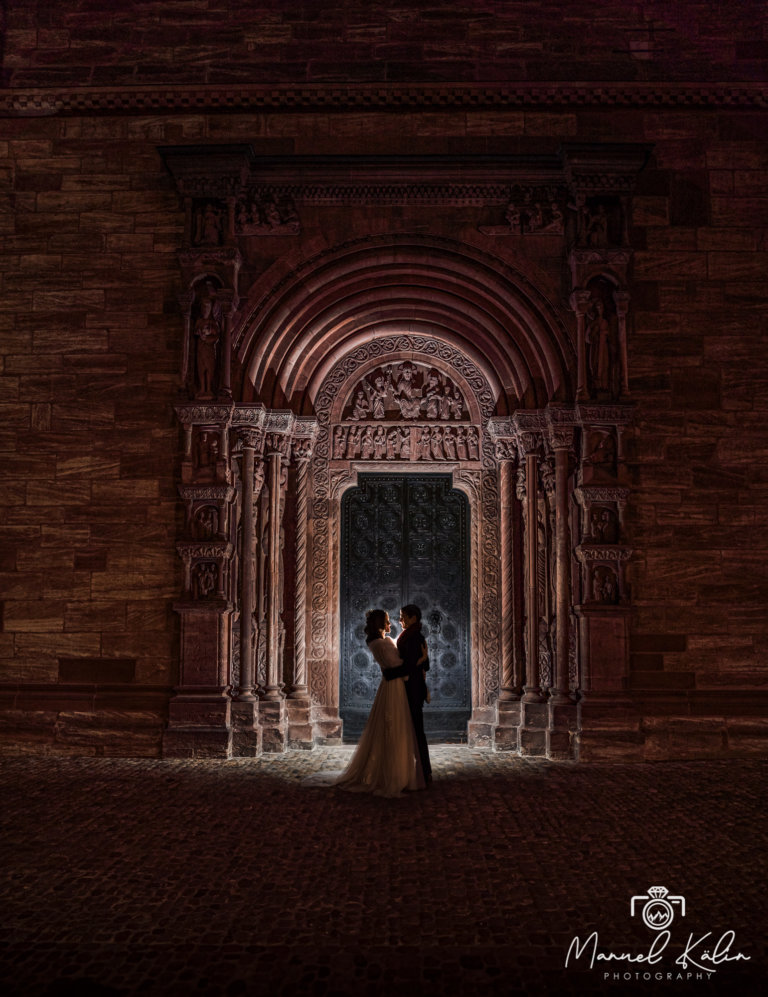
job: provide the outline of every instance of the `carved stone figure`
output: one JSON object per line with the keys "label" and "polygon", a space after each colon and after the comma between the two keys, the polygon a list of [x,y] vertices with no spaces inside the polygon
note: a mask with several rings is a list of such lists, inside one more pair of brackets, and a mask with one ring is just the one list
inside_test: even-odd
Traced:
{"label": "carved stone figure", "polygon": [[416,459],[430,459],[431,451],[431,443],[430,432],[428,428],[423,428],[420,433],[417,443],[416,450]]}
{"label": "carved stone figure", "polygon": [[505,215],[506,220],[512,233],[519,234],[521,230],[520,216],[520,212],[514,203],[510,201],[506,208]]}
{"label": "carved stone figure", "polygon": [[456,457],[456,443],[453,435],[453,431],[449,428],[445,428],[443,435],[443,447],[445,458],[453,461]]}
{"label": "carved stone figure", "polygon": [[367,460],[371,458],[374,452],[374,440],[372,427],[368,426],[364,431],[361,446],[361,453],[362,459]]}
{"label": "carved stone figure", "polygon": [[404,419],[411,420],[418,418],[421,407],[421,391],[416,387],[414,379],[416,372],[416,367],[411,363],[407,361],[399,366],[398,371],[399,376],[394,386],[394,391],[396,400]]}
{"label": "carved stone figure", "polygon": [[206,598],[214,592],[216,584],[216,566],[209,562],[202,562],[196,566],[195,573],[195,583],[196,593],[198,598]]}
{"label": "carved stone figure", "polygon": [[194,397],[201,399],[213,399],[215,390],[218,358],[218,348],[221,335],[220,315],[209,292],[200,298],[200,315],[194,326],[194,335],[197,341],[196,352],[196,379]]}
{"label": "carved stone figure", "polygon": [[215,507],[207,505],[199,508],[195,515],[195,535],[201,539],[210,539],[216,536],[218,531],[219,517],[219,512]]}
{"label": "carved stone figure", "polygon": [[543,231],[550,232],[556,234],[562,234],[564,231],[564,215],[559,205],[553,201],[550,207],[550,212],[551,220],[544,227]]}
{"label": "carved stone figure", "polygon": [[401,429],[400,451],[400,455],[403,460],[409,460],[411,455],[411,451],[410,430],[406,428]]}
{"label": "carved stone figure", "polygon": [[219,441],[218,434],[210,431],[201,431],[198,437],[197,446],[197,465],[198,469],[205,470],[215,466],[219,452]]}
{"label": "carved stone figure", "polygon": [[334,432],[333,457],[336,459],[343,459],[346,453],[346,440],[347,430],[343,427],[337,426]]}
{"label": "carved stone figure", "polygon": [[210,202],[203,207],[198,209],[196,215],[195,243],[201,245],[217,246],[221,243],[222,233],[222,211]]}
{"label": "carved stone figure", "polygon": [[383,426],[379,426],[374,437],[374,455],[376,459],[380,459],[386,456],[387,448],[387,441],[386,432]]}
{"label": "carved stone figure", "polygon": [[612,432],[608,430],[598,430],[592,434],[590,440],[591,448],[584,459],[584,463],[595,465],[601,465],[611,469],[615,468],[616,454],[616,443]]}
{"label": "carved stone figure", "polygon": [[467,437],[468,455],[470,460],[479,460],[479,437],[477,429],[473,427],[470,427],[467,432]]}
{"label": "carved stone figure", "polygon": [[443,459],[444,456],[442,444],[442,430],[438,427],[434,427],[431,432],[430,448],[433,459],[438,460]]}
{"label": "carved stone figure", "polygon": [[466,435],[464,427],[457,427],[456,432],[456,449],[457,455],[460,460],[466,460],[468,457],[468,451]]}
{"label": "carved stone figure", "polygon": [[589,350],[589,362],[594,392],[599,395],[613,395],[613,373],[611,327],[609,320],[605,314],[605,308],[602,300],[598,297],[594,302],[592,311],[586,327],[586,340]]}
{"label": "carved stone figure", "polygon": [[608,241],[608,217],[604,205],[600,204],[594,212],[587,210],[586,219],[586,242],[588,246],[599,248],[607,247]]}
{"label": "carved stone figure", "polygon": [[357,393],[352,414],[350,418],[353,420],[358,421],[366,419],[370,412],[370,405],[363,391],[359,390]]}
{"label": "carved stone figure", "polygon": [[400,434],[398,429],[391,429],[387,435],[387,449],[386,456],[388,460],[394,460],[399,456],[400,448]]}
{"label": "carved stone figure", "polygon": [[529,213],[528,220],[528,224],[529,230],[533,232],[542,229],[544,225],[543,213],[540,204],[536,203]]}

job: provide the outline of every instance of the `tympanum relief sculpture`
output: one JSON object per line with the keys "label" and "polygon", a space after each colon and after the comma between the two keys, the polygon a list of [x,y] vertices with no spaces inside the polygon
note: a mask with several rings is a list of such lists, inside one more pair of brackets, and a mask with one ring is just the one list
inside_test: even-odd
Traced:
{"label": "tympanum relief sculpture", "polygon": [[479,461],[481,446],[479,429],[471,424],[465,399],[461,390],[447,375],[426,365],[407,361],[380,367],[359,380],[351,392],[343,409],[343,423],[333,427],[332,460],[436,462],[440,461]]}

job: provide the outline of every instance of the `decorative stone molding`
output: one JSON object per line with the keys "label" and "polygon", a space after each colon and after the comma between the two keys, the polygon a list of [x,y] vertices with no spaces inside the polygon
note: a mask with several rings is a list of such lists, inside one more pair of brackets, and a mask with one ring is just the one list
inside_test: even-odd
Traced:
{"label": "decorative stone molding", "polygon": [[590,81],[581,83],[547,82],[527,82],[523,84],[433,84],[258,85],[144,85],[113,87],[32,88],[8,90],[0,93],[0,115],[11,117],[28,117],[96,113],[112,115],[122,112],[159,113],[204,113],[208,111],[246,111],[309,109],[421,108],[516,109],[541,108],[548,111],[578,107],[633,108],[717,108],[765,110],[768,105],[768,94],[763,83],[736,82],[724,84]]}

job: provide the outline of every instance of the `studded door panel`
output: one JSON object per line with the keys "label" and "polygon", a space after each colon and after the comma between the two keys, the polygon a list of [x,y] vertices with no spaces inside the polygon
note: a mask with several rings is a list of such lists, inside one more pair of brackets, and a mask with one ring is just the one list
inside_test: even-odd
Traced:
{"label": "studded door panel", "polygon": [[399,608],[413,602],[422,608],[422,628],[429,646],[431,668],[427,676],[432,701],[424,709],[425,728],[432,740],[460,740],[466,737],[466,724],[470,713],[468,500],[452,488],[450,475],[360,474],[357,487],[344,494],[342,504],[340,713],[344,721],[345,740],[358,740],[380,682],[380,670],[366,647],[364,631],[365,613],[372,608],[385,608],[392,621],[392,637],[397,638]]}

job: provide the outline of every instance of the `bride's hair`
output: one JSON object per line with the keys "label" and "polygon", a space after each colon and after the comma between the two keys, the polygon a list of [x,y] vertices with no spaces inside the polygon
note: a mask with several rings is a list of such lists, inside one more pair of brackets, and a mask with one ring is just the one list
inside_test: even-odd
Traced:
{"label": "bride's hair", "polygon": [[365,628],[366,642],[369,643],[373,640],[380,638],[382,631],[386,629],[387,613],[381,609],[372,609],[366,615],[366,623]]}

